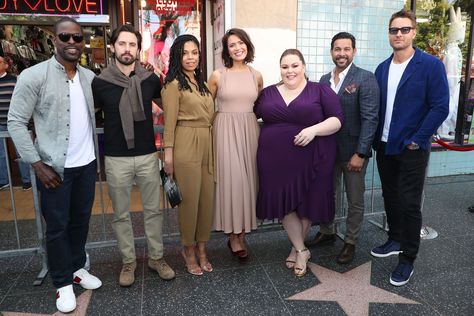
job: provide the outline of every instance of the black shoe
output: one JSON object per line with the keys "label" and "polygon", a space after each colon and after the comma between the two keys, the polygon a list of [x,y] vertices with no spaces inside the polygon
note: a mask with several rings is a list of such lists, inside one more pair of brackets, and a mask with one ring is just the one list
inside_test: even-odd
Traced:
{"label": "black shoe", "polygon": [[313,240],[306,242],[306,245],[310,247],[313,246],[328,245],[326,244],[334,243],[336,240],[336,235],[334,234],[325,234],[318,232]]}
{"label": "black shoe", "polygon": [[337,262],[341,264],[346,264],[352,262],[354,258],[355,250],[355,245],[347,243],[345,243],[342,249],[337,258]]}
{"label": "black shoe", "polygon": [[27,183],[23,183],[22,188],[23,191],[27,191],[31,189],[32,187],[32,186],[31,182],[25,182]]}
{"label": "black shoe", "polygon": [[474,205],[470,205],[472,206],[468,207],[468,211],[472,213],[474,213]]}
{"label": "black shoe", "polygon": [[8,183],[4,184],[0,184],[0,191],[3,190],[7,190],[10,186],[10,184]]}

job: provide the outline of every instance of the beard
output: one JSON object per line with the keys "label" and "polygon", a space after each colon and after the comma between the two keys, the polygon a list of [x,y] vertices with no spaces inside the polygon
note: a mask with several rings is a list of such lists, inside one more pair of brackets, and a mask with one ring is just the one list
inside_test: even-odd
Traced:
{"label": "beard", "polygon": [[124,58],[121,56],[119,56],[115,55],[115,60],[121,64],[127,66],[132,65],[137,59],[137,58],[130,55],[127,55],[126,58]]}
{"label": "beard", "polygon": [[346,67],[353,61],[348,58],[340,58],[333,60],[333,64],[334,63],[336,67],[342,67],[342,66]]}
{"label": "beard", "polygon": [[78,48],[78,51],[75,53],[68,53],[66,49],[66,48],[62,49],[56,49],[56,54],[58,55],[64,60],[68,62],[73,62],[71,63],[77,62],[80,60],[82,53]]}

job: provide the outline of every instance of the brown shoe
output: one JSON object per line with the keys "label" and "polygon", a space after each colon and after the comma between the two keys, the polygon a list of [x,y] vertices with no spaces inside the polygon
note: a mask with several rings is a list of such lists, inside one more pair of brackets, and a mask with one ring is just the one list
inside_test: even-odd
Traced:
{"label": "brown shoe", "polygon": [[148,261],[148,265],[150,269],[155,270],[159,275],[161,279],[166,280],[171,280],[175,278],[175,273],[173,269],[169,266],[163,258],[159,259],[151,259],[151,257]]}
{"label": "brown shoe", "polygon": [[354,258],[355,250],[355,245],[347,243],[345,243],[342,249],[337,258],[337,262],[341,264],[346,264],[352,262]]}
{"label": "brown shoe", "polygon": [[308,246],[319,246],[328,244],[332,243],[336,241],[336,235],[334,234],[325,234],[318,232],[317,233],[314,239],[305,243]]}
{"label": "brown shoe", "polygon": [[131,262],[133,263],[129,263],[123,264],[119,279],[119,282],[120,286],[125,287],[131,286],[134,283],[135,279],[134,273],[137,265],[136,262]]}

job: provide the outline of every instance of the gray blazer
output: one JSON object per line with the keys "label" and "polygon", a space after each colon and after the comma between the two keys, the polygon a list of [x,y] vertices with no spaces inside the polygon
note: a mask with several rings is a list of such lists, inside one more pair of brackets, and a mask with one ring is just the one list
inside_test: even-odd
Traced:
{"label": "gray blazer", "polygon": [[[379,88],[374,74],[358,67],[353,63],[344,80],[338,93],[342,106],[344,117],[344,124],[337,134],[337,161],[349,161],[354,153],[360,153],[370,157],[372,144],[378,123],[379,103]],[[321,77],[320,83],[330,85],[331,72]]]}
{"label": "gray blazer", "polygon": [[[65,69],[53,56],[48,60],[26,69],[20,74],[12,96],[8,117],[8,129],[14,143],[23,161],[30,164],[41,160],[52,167],[63,177],[63,173],[69,144],[70,124],[70,103],[69,86]],[[95,132],[95,111],[91,83],[96,74],[91,71],[78,65],[77,70],[87,106],[89,111],[89,117],[92,128],[97,157],[98,153],[97,141]],[[28,122],[32,116],[34,121],[36,134],[35,145],[27,129]]]}

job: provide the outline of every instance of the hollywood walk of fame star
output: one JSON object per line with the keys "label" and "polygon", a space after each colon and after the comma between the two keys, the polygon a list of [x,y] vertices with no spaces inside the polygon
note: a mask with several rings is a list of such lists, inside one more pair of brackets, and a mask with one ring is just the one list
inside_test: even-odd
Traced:
{"label": "hollywood walk of fame star", "polygon": [[416,302],[374,286],[370,284],[371,272],[371,261],[364,264],[344,273],[337,272],[309,262],[308,266],[321,283],[286,299],[291,300],[333,301],[338,303],[347,315],[351,316],[368,315],[369,309],[369,302],[380,303],[420,304]]}
{"label": "hollywood walk of fame star", "polygon": [[77,304],[76,308],[73,312],[65,314],[62,313],[58,311],[55,313],[50,315],[48,314],[24,313],[14,312],[0,312],[1,315],[8,316],[60,316],[64,315],[71,316],[85,316],[92,294],[92,290],[86,290],[86,291],[82,293],[79,297],[76,298],[76,302]]}

